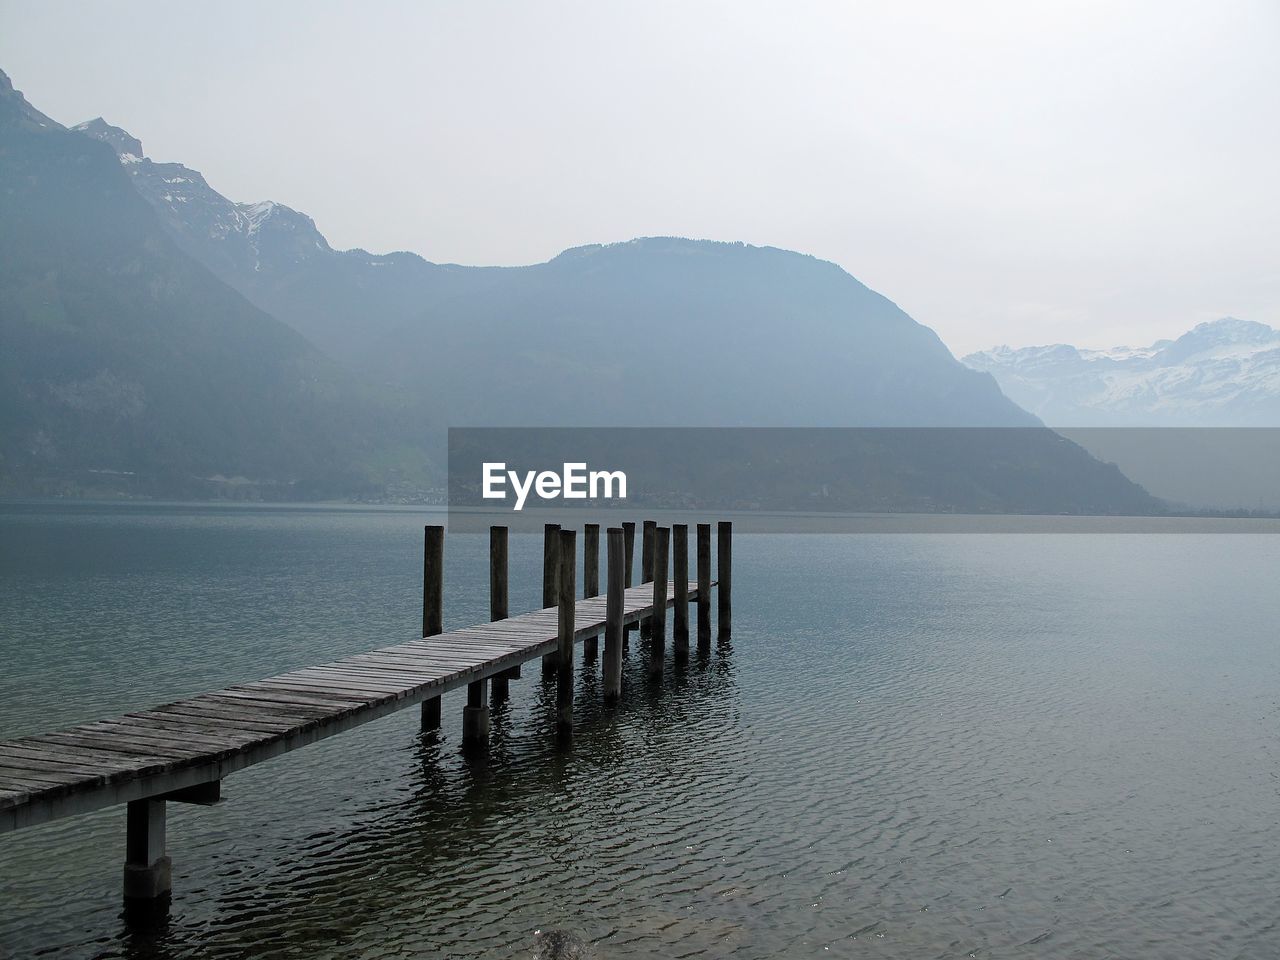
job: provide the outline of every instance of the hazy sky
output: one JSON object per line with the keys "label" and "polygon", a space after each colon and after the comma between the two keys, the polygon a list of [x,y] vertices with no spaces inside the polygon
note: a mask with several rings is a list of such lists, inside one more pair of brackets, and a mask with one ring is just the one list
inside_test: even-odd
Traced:
{"label": "hazy sky", "polygon": [[1090,347],[1151,341],[1227,313],[1280,326],[1280,4],[1273,0],[954,3],[656,2],[221,2],[0,2],[0,65],[36,106],[68,125],[99,115],[139,136],[153,159],[184,161],[234,200],[277,200],[310,214],[335,246],[413,250],[434,261],[505,265],[545,260],[567,246],[670,234],[776,245],[831,259],[935,329],[959,353],[997,343],[1076,342]]}

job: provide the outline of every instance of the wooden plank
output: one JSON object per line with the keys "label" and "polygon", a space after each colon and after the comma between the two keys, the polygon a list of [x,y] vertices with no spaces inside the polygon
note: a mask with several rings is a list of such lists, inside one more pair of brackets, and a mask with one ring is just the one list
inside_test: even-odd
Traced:
{"label": "wooden plank", "polygon": [[188,757],[197,752],[189,746],[180,748],[173,744],[169,745],[131,741],[122,741],[115,736],[73,728],[69,731],[57,731],[42,735],[39,738],[52,744],[95,749],[136,756],[140,765],[152,759],[173,762]]}
{"label": "wooden plank", "polygon": [[216,692],[215,697],[231,697],[327,710],[340,709],[345,705],[355,708],[363,705],[364,701],[357,697],[339,698],[325,698],[312,695],[279,691],[269,693],[245,687],[235,686]]}
{"label": "wooden plank", "polygon": [[6,756],[15,754],[76,762],[82,762],[128,769],[146,768],[149,764],[162,768],[173,759],[151,754],[113,750],[101,744],[68,744],[41,737],[28,740],[12,741],[4,745]]}
{"label": "wooden plank", "polygon": [[[110,773],[138,768],[136,758],[125,755],[108,755],[51,744],[33,744],[18,742],[11,742],[0,745],[0,762],[17,767],[28,767],[32,769],[49,769],[49,766],[92,772]],[[156,761],[161,764],[165,761]]]}
{"label": "wooden plank", "polygon": [[196,721],[216,721],[220,726],[271,733],[286,731],[305,724],[309,720],[305,718],[259,713],[235,713],[230,710],[222,711],[208,705],[190,707],[179,706],[162,708],[156,714]]}
{"label": "wooden plank", "polygon": [[7,754],[0,757],[0,764],[7,769],[29,771],[30,776],[61,781],[106,778],[110,773],[130,769],[126,767],[107,768],[89,763],[79,763],[61,760],[43,759],[24,756],[17,754]]}
{"label": "wooden plank", "polygon": [[12,768],[0,763],[0,783],[6,784],[9,788],[20,787],[23,791],[28,793],[45,791],[66,786],[66,780],[45,777],[20,768]]}
{"label": "wooden plank", "polygon": [[215,692],[185,703],[205,703],[227,707],[249,707],[263,712],[319,720],[334,714],[336,709],[332,706],[310,705],[293,702],[284,702],[278,699],[265,698],[251,698],[244,696],[232,696]]}

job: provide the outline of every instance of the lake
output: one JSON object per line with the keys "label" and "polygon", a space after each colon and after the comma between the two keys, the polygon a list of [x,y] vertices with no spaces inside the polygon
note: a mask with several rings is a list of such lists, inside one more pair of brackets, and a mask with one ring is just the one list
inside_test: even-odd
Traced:
{"label": "lake", "polygon": [[[442,738],[424,741],[410,709],[228,778],[218,807],[169,806],[174,902],[166,927],[129,933],[118,916],[125,813],[121,807],[0,836],[0,955],[153,958],[530,957],[534,930],[566,926],[594,942],[601,958],[737,957],[1131,957],[1272,958],[1280,954],[1280,537],[1219,535],[738,535],[734,540],[734,638],[709,658],[651,684],[633,639],[620,709],[601,708],[597,672],[580,668],[578,726],[572,748],[558,747],[553,732],[553,692],[528,665],[507,709],[495,713],[487,762],[460,753],[461,692],[446,696]],[[93,719],[405,640],[420,630],[421,527],[441,516],[422,509],[0,503],[0,740]],[[457,534],[446,539],[445,629],[487,620],[487,537]],[[511,612],[541,605],[541,537],[511,536]]]}

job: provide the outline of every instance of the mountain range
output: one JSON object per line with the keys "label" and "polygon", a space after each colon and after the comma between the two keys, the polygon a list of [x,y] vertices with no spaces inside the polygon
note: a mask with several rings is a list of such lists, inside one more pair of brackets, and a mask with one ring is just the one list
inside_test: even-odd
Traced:
{"label": "mountain range", "polygon": [[1127,426],[1190,427],[1280,427],[1280,331],[1260,323],[1228,317],[1200,324],[1173,340],[1160,340],[1144,348],[1118,347],[1107,350],[1089,350],[1063,344],[1017,348],[1002,346],[964,356],[963,361],[973,369],[992,374],[1009,397],[1053,427]]}
{"label": "mountain range", "polygon": [[[991,376],[960,364],[932,331],[832,263],[773,247],[655,237],[575,248],[533,266],[502,268],[432,264],[413,254],[333,250],[310,218],[279,203],[231,201],[191,167],[148,159],[138,138],[99,119],[67,129],[32,107],[0,72],[0,331],[5,347],[0,368],[0,492],[86,495],[116,488],[126,494],[292,498],[386,496],[443,482],[443,427],[470,424],[612,426],[1038,426],[1038,421],[1004,395]],[[1049,510],[1153,509],[1158,505],[1116,471],[1071,445],[1045,480]],[[999,456],[1034,472],[1044,458]],[[946,489],[980,490],[986,480],[971,477]],[[1088,505],[1072,494],[1092,490]]]}
{"label": "mountain range", "polygon": [[416,391],[425,405],[452,424],[595,425],[634,422],[650,425],[1029,425],[1035,422],[1000,393],[994,382],[959,365],[936,335],[835,265],[793,251],[662,237],[571,249],[545,263],[511,269],[432,264],[413,254],[372,255],[362,250],[334,251],[309,217],[276,202],[235,203],[219,193],[195,169],[147,159],[137,138],[98,119],[73,128],[112,145],[123,167],[179,245],[257,306],[292,326],[327,353],[342,357],[366,375]]}

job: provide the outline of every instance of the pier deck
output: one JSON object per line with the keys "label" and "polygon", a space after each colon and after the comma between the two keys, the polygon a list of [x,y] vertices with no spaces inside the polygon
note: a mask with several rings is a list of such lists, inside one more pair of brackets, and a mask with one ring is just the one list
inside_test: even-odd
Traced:
{"label": "pier deck", "polygon": [[[232,773],[464,686],[471,685],[558,650],[558,609],[554,606],[510,618],[418,639],[120,716],[0,743],[0,832],[146,798],[209,802],[217,798],[218,782]],[[575,642],[599,635],[606,627],[606,596],[599,596],[574,603]],[[623,621],[632,624],[653,614],[654,584],[644,583],[623,592]],[[688,600],[697,600],[699,584],[689,582]]]}

